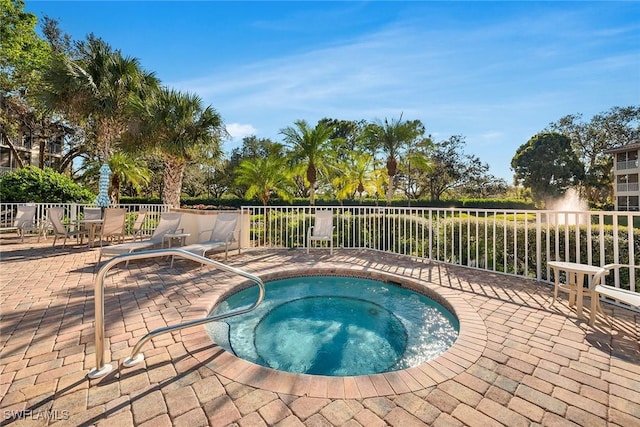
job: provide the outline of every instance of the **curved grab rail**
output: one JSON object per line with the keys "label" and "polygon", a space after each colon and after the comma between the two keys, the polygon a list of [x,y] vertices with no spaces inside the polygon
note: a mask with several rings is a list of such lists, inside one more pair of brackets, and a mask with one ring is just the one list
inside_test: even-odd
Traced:
{"label": "curved grab rail", "polygon": [[148,333],[137,342],[132,351],[131,356],[124,361],[123,365],[127,367],[132,366],[142,361],[144,357],[140,350],[145,343],[156,336],[184,328],[201,325],[248,312],[254,309],[262,302],[265,292],[264,283],[259,277],[236,268],[227,265],[177,248],[172,249],[163,249],[124,254],[119,255],[106,262],[98,272],[94,282],[95,304],[95,335],[96,367],[89,371],[88,377],[93,379],[101,377],[107,374],[112,370],[112,365],[104,363],[104,279],[108,271],[117,264],[135,259],[144,259],[165,256],[176,256],[192,260],[199,263],[212,265],[222,270],[242,276],[256,283],[259,288],[259,294],[255,303],[248,307],[213,316],[186,322],[180,324],[157,329]]}

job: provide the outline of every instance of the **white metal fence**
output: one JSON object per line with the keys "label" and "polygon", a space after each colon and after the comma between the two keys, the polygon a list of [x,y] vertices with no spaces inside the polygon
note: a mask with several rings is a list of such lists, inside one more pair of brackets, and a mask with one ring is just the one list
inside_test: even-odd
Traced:
{"label": "white metal fence", "polygon": [[[127,212],[126,225],[127,229],[131,229],[138,212],[144,209],[147,209],[147,216],[143,226],[143,234],[151,234],[155,228],[161,213],[169,210],[169,206],[160,204],[121,204],[113,207],[125,208]],[[47,227],[47,212],[50,207],[63,207],[65,210],[65,218],[71,223],[75,223],[75,221],[82,218],[84,209],[90,207],[96,207],[95,205],[89,204],[63,203],[27,203],[27,205],[36,205],[36,211],[35,222],[41,227]],[[17,205],[23,205],[26,203],[0,203],[0,226],[9,226],[13,224],[17,210]]]}
{"label": "white metal fence", "polygon": [[[308,227],[312,225],[315,210],[330,209],[334,214],[334,248],[367,249],[426,259],[550,282],[553,275],[546,262],[551,260],[570,261],[600,266],[611,263],[617,263],[640,266],[640,212],[602,211],[560,211],[418,208],[338,206],[326,207],[266,207],[246,206],[242,209],[250,212],[249,239],[253,247],[304,247]],[[122,204],[129,214],[127,221],[128,228],[132,225],[138,210],[146,209],[148,213],[144,228],[147,234],[151,234],[161,213],[170,210],[168,205],[146,204]],[[72,222],[82,217],[84,208],[94,206],[79,204],[41,204],[37,205],[36,221],[45,225],[47,208],[61,206],[65,208],[66,216]],[[607,283],[640,292],[640,277],[634,269],[626,268],[607,277]],[[9,225],[13,223],[18,203],[0,203],[0,225]]]}
{"label": "white metal fence", "polygon": [[[313,224],[314,210],[329,209],[334,213],[334,246],[355,249],[365,248],[507,274],[550,281],[553,275],[546,262],[553,260],[569,261],[601,266],[610,263],[640,265],[640,212],[584,211],[558,211],[514,210],[371,207],[265,207],[245,206],[251,213],[250,239],[255,247],[304,247],[307,228]],[[606,279],[609,284],[625,287],[640,292],[640,278],[633,268],[626,268]]]}

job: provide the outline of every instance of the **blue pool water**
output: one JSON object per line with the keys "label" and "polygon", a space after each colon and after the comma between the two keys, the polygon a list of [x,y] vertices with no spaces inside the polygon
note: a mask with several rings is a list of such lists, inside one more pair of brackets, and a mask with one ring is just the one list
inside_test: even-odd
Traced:
{"label": "blue pool water", "polygon": [[[261,365],[288,372],[335,376],[364,375],[398,370],[418,365],[436,357],[448,349],[456,340],[459,329],[458,320],[440,304],[423,295],[399,286],[369,279],[333,276],[310,276],[266,282],[265,299],[259,307],[248,313],[208,325],[207,329],[216,343],[239,357]],[[223,313],[236,308],[250,305],[257,299],[257,286],[232,295],[217,306],[211,314]]]}

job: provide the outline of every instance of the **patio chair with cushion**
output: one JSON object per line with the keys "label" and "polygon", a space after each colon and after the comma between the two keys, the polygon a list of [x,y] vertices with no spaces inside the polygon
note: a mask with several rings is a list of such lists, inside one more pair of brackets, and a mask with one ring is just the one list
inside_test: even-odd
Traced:
{"label": "patio chair with cushion", "polygon": [[124,242],[126,209],[122,208],[106,208],[104,215],[104,219],[102,225],[100,240],[100,246],[103,247],[103,240],[117,238],[121,243]]}
{"label": "patio chair with cushion", "polygon": [[76,237],[76,243],[78,243],[78,238],[84,232],[77,229],[73,230],[69,230],[68,227],[63,224],[62,219],[64,216],[64,208],[60,207],[52,207],[47,210],[48,223],[52,226],[54,235],[53,247],[55,247],[56,242],[58,237],[64,237],[63,248],[66,246],[66,242],[67,238],[72,237]]}
{"label": "patio chair with cushion", "polygon": [[307,230],[307,239],[306,243],[307,253],[308,254],[312,242],[317,241],[321,242],[324,241],[328,242],[330,249],[330,254],[333,254],[333,232],[334,228],[333,223],[333,212],[330,210],[320,210],[315,212],[315,217],[314,224]]}
{"label": "patio chair with cushion", "polygon": [[13,226],[1,227],[0,231],[16,231],[21,238],[21,241],[24,242],[25,232],[29,230],[39,231],[35,218],[36,212],[36,206],[26,205],[19,205],[16,214],[14,221]]}
{"label": "patio chair with cushion", "polygon": [[[207,252],[220,248],[224,248],[225,252],[225,261],[227,258],[229,245],[234,242],[238,242],[238,254],[240,251],[238,221],[240,214],[236,212],[223,212],[216,215],[214,224],[212,229],[203,230],[198,235],[198,243],[188,245],[180,248],[184,250],[204,257]],[[172,256],[171,266],[173,266],[174,257]],[[202,241],[200,239],[207,239]]]}
{"label": "patio chair with cushion", "polygon": [[610,324],[610,322],[600,304],[600,297],[612,299],[627,305],[631,308],[640,311],[640,293],[633,290],[628,290],[617,287],[604,284],[605,277],[612,271],[619,270],[621,268],[626,268],[640,270],[640,266],[636,265],[613,264],[609,264],[602,267],[601,271],[595,274],[590,285],[591,296],[590,325],[593,326],[595,322],[596,312],[600,312]]}
{"label": "patio chair with cushion", "polygon": [[138,251],[149,250],[157,246],[161,246],[165,235],[175,233],[178,229],[182,215],[181,213],[163,213],[161,216],[157,226],[152,235],[149,239],[145,240],[130,242],[109,246],[101,247],[96,268],[99,266],[101,259],[103,255],[112,255],[114,256]]}

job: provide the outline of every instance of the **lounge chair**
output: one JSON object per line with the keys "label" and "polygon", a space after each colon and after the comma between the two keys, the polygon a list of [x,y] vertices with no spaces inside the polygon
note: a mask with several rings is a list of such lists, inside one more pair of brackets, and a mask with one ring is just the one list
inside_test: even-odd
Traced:
{"label": "lounge chair", "polygon": [[636,269],[640,270],[640,266],[617,264],[609,264],[602,267],[601,271],[595,274],[590,285],[591,296],[590,325],[593,326],[595,322],[596,312],[600,312],[610,324],[610,322],[606,315],[603,311],[600,304],[600,297],[606,297],[626,304],[640,311],[640,293],[604,284],[604,277],[614,270],[622,268]]}
{"label": "lounge chair", "polygon": [[20,237],[23,243],[26,230],[34,230],[39,231],[35,220],[36,206],[26,205],[17,206],[17,210],[13,225],[13,226],[4,227],[0,228],[0,231],[13,231],[17,232]]}
{"label": "lounge chair", "polygon": [[145,240],[124,243],[105,247],[101,247],[96,268],[99,266],[101,259],[103,255],[113,255],[113,256],[139,251],[148,250],[163,244],[164,236],[167,234],[174,234],[178,229],[182,214],[180,213],[163,213],[157,226],[152,235],[149,239]]}
{"label": "lounge chair", "polygon": [[106,208],[104,215],[104,219],[102,224],[100,240],[100,246],[103,247],[103,239],[118,238],[121,243],[124,243],[126,209],[122,208]]}
{"label": "lounge chair", "polygon": [[[239,213],[227,213],[223,212],[216,215],[213,229],[203,230],[198,235],[198,239],[199,243],[191,244],[179,248],[181,249],[204,257],[206,253],[215,249],[224,247],[225,251],[225,261],[227,258],[229,245],[233,242],[238,242],[238,253],[240,253],[239,232],[238,225]],[[171,266],[173,266],[174,257],[172,256]],[[200,239],[208,239],[203,241]]]}
{"label": "lounge chair", "polygon": [[334,228],[333,223],[333,212],[330,210],[319,210],[315,212],[314,225],[310,226],[307,232],[307,239],[306,243],[307,253],[308,254],[312,241],[324,241],[328,242],[330,249],[330,254],[333,254],[333,232]]}
{"label": "lounge chair", "polygon": [[66,242],[67,238],[72,237],[76,237],[76,244],[80,235],[82,235],[83,231],[77,229],[73,230],[70,230],[63,224],[62,219],[64,215],[64,208],[60,207],[54,207],[48,209],[47,213],[48,223],[52,226],[54,234],[54,240],[52,245],[54,248],[58,237],[64,237],[63,248],[66,246]]}

